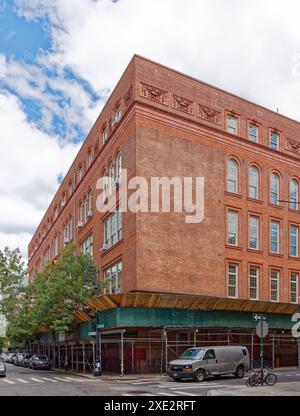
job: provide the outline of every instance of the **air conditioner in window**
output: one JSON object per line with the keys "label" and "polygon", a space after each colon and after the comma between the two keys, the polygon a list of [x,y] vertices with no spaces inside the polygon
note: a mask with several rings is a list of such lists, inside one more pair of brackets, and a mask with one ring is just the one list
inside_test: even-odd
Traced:
{"label": "air conditioner in window", "polygon": [[77,224],[77,228],[82,228],[83,226],[83,221],[79,221]]}
{"label": "air conditioner in window", "polygon": [[65,206],[65,202],[63,200],[61,203],[61,208],[64,208]]}
{"label": "air conditioner in window", "polygon": [[93,216],[93,212],[91,210],[87,212],[87,218],[91,218]]}
{"label": "air conditioner in window", "polygon": [[103,244],[101,250],[102,251],[107,251],[110,247],[110,245],[108,244]]}
{"label": "air conditioner in window", "polygon": [[70,238],[65,238],[64,240],[64,244],[68,244],[70,240],[68,239]]}
{"label": "air conditioner in window", "polygon": [[115,185],[117,189],[120,187],[121,183],[121,178],[116,178],[115,181]]}

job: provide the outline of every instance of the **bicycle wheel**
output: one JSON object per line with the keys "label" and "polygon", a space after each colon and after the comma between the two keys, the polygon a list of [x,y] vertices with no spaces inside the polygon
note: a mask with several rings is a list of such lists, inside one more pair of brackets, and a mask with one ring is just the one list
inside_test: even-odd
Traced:
{"label": "bicycle wheel", "polygon": [[264,381],[265,381],[267,385],[272,386],[276,384],[277,380],[277,376],[274,374],[268,374],[265,379]]}

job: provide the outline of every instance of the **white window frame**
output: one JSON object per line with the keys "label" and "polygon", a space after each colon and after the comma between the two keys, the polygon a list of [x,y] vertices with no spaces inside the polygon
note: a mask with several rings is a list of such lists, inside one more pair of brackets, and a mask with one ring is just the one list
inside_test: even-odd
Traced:
{"label": "white window frame", "polygon": [[[275,254],[280,254],[280,223],[276,221],[271,221],[270,224],[270,253]],[[274,251],[272,245],[275,244],[277,245],[277,251]],[[276,232],[277,238],[276,240],[277,241],[273,240],[274,233]],[[278,226],[276,230],[271,227],[274,225]]]}
{"label": "white window frame", "polygon": [[[295,258],[299,257],[299,227],[295,225],[290,225],[290,257],[294,257]],[[293,237],[294,238],[296,239],[295,244],[292,244]],[[292,249],[295,248],[295,254],[292,253]],[[296,233],[293,232],[296,231]]]}
{"label": "white window frame", "polygon": [[[277,270],[272,269],[271,271],[270,284],[270,296],[271,302],[273,302],[278,303],[280,300],[280,272]],[[276,289],[273,289],[272,287],[272,283],[275,282],[276,282]],[[276,293],[276,301],[273,297],[273,294]],[[276,277],[273,276],[276,274]]]}
{"label": "white window frame", "polygon": [[[228,228],[227,243],[228,245],[237,247],[239,244],[239,213],[238,211],[228,210],[227,217],[228,224],[227,227]],[[235,242],[230,242],[234,240],[235,238]],[[233,217],[234,215],[234,219],[233,221]]]}
{"label": "white window frame", "polygon": [[[259,250],[260,246],[260,219],[259,217],[254,215],[250,215],[249,220],[249,249],[254,250]],[[252,241],[254,241],[255,240],[256,244],[255,248],[254,245],[252,248]],[[253,232],[254,228],[255,230],[255,235]],[[251,222],[255,220],[255,224],[252,223],[254,222]]]}
{"label": "white window frame", "polygon": [[[260,175],[259,171],[257,167],[252,165],[249,169],[249,188],[248,192],[249,194],[249,198],[256,200],[260,199],[259,198],[259,195]],[[254,173],[255,170],[255,175]]]}
{"label": "white window frame", "polygon": [[[280,205],[279,201],[280,197],[280,178],[277,173],[272,173],[270,177],[270,194],[269,199],[270,197],[270,203],[273,205]],[[275,177],[276,179],[276,184],[275,181]],[[273,200],[274,198],[275,202]]]}
{"label": "white window frame", "polygon": [[[259,127],[256,125],[252,123],[250,123],[249,126],[249,140],[254,143],[258,143],[259,141]],[[252,133],[252,129],[255,129],[256,134],[254,136]]]}
{"label": "white window frame", "polygon": [[117,292],[118,290],[122,289],[122,261],[119,261],[113,265],[108,268],[104,270],[104,282],[105,286],[104,291],[105,294],[113,294]]}
{"label": "white window frame", "polygon": [[[297,180],[296,179],[292,179],[290,182],[290,209],[299,211],[299,203],[298,205],[299,199],[299,184]],[[293,189],[293,186],[295,186],[295,189]]]}
{"label": "white window frame", "polygon": [[238,131],[238,121],[237,117],[230,115],[228,115],[227,118],[227,132],[234,135],[237,135]]}
{"label": "white window frame", "polygon": [[[250,266],[249,273],[249,296],[250,300],[255,300],[255,301],[259,300],[259,290],[260,272],[260,268],[256,266]],[[255,291],[256,295],[255,297],[251,296],[252,291]],[[257,273],[255,274],[251,273],[254,269]],[[255,285],[252,283],[255,282]]]}
{"label": "white window frame", "polygon": [[[269,145],[271,149],[276,150],[278,151],[280,148],[280,135],[278,133],[272,132],[270,134]],[[276,136],[276,144],[272,141]]]}
{"label": "white window frame", "polygon": [[[227,187],[227,191],[233,194],[238,194],[239,192],[239,167],[238,162],[234,159],[229,159],[228,162],[228,172]],[[234,190],[230,190],[232,183]]]}
{"label": "white window frame", "polygon": [[[299,303],[299,273],[293,272],[291,272],[290,277],[290,303],[297,304]],[[293,300],[293,298],[295,295],[295,300]],[[295,285],[295,290],[294,288]]]}
{"label": "white window frame", "polygon": [[[228,263],[228,297],[234,299],[238,298],[238,291],[239,273],[239,265],[234,263]],[[235,284],[231,284],[230,277],[231,279],[231,275],[234,276],[235,282]],[[235,272],[234,273],[230,271],[231,266],[235,268]],[[231,295],[231,289],[233,289],[235,293],[235,296]]]}

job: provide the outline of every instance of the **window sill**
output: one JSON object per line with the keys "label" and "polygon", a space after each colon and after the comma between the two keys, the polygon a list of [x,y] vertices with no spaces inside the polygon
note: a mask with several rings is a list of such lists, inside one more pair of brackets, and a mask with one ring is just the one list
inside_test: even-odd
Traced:
{"label": "window sill", "polygon": [[281,258],[285,257],[281,254],[277,254],[269,252],[269,256],[280,258]]}
{"label": "window sill", "polygon": [[263,204],[263,201],[259,199],[255,199],[250,197],[247,197],[247,200],[250,202],[254,202],[259,204]]}
{"label": "window sill", "polygon": [[278,205],[270,203],[269,202],[269,207],[270,207],[283,210],[283,206],[282,205]]}
{"label": "window sill", "polygon": [[299,210],[297,210],[289,208],[289,212],[297,214],[299,214],[300,212]]}
{"label": "window sill", "polygon": [[101,251],[101,257],[103,257],[112,251],[123,243],[123,239],[121,239],[107,250],[105,251]]}
{"label": "window sill", "polygon": [[296,257],[292,256],[289,255],[289,260],[296,261],[300,261],[300,257]]}
{"label": "window sill", "polygon": [[226,191],[225,190],[225,195],[232,197],[233,197],[237,198],[242,199],[242,195],[241,194],[237,194]]}
{"label": "window sill", "polygon": [[258,250],[249,248],[246,250],[251,253],[258,254],[263,254],[263,251],[262,250]]}
{"label": "window sill", "polygon": [[226,248],[235,250],[242,251],[242,247],[240,246],[235,246],[227,244],[225,246]]}

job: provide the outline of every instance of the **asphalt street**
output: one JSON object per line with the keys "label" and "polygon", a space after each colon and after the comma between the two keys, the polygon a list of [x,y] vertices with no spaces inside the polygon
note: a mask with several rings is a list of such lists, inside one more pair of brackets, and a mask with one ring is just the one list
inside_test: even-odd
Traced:
{"label": "asphalt street", "polygon": [[[116,380],[87,378],[66,373],[58,373],[54,371],[32,370],[7,364],[7,378],[0,378],[0,396],[163,396],[167,397],[184,396],[190,397],[195,396],[206,396],[210,390],[218,390],[245,385],[245,379],[238,379],[231,377],[223,377],[219,379],[213,379],[207,380],[203,383],[197,383],[192,381],[180,382],[176,382],[168,377],[164,377],[142,378],[129,380],[125,378]],[[293,382],[299,383],[299,393],[300,391],[300,370],[288,370],[286,371],[275,371],[278,377],[278,385]]]}

